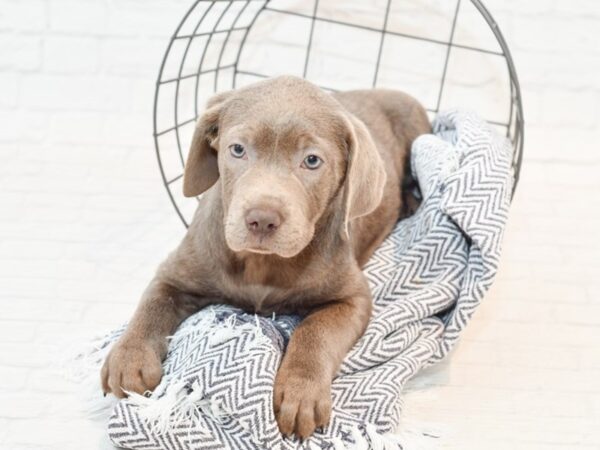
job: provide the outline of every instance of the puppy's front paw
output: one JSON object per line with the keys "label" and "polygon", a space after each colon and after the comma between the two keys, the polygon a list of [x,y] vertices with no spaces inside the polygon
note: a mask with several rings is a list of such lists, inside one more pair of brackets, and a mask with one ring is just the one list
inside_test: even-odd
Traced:
{"label": "puppy's front paw", "polygon": [[158,348],[150,343],[142,340],[122,338],[115,345],[106,359],[101,372],[101,380],[104,393],[111,393],[120,398],[126,397],[126,391],[142,394],[146,391],[153,391],[162,379],[162,366]]}
{"label": "puppy's front paw", "polygon": [[330,381],[322,378],[309,376],[297,371],[280,370],[277,375],[274,387],[274,409],[280,432],[288,437],[294,434],[301,439],[305,439],[311,435],[317,427],[325,427],[329,422],[331,411],[331,402]]}

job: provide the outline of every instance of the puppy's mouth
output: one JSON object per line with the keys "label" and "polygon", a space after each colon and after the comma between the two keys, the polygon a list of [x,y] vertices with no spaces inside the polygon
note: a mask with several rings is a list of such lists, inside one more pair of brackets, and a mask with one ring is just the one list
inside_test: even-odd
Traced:
{"label": "puppy's mouth", "polygon": [[249,233],[246,236],[244,243],[244,250],[252,253],[265,254],[272,254],[277,253],[273,246],[271,241],[273,240],[272,236],[267,235],[265,236],[254,236]]}
{"label": "puppy's mouth", "polygon": [[285,258],[289,258],[297,255],[302,249],[290,248],[282,247],[276,240],[282,237],[277,238],[274,236],[254,236],[248,233],[239,244],[229,245],[232,250],[236,252],[244,252],[263,255],[276,255]]}
{"label": "puppy's mouth", "polygon": [[278,253],[276,240],[274,236],[269,235],[259,236],[246,231],[240,232],[239,226],[236,226],[226,231],[225,235],[227,246],[233,251],[237,253],[242,252],[246,252],[266,255]]}
{"label": "puppy's mouth", "polygon": [[252,253],[267,255],[274,254],[275,252],[269,249],[261,247],[248,247],[243,250]]}

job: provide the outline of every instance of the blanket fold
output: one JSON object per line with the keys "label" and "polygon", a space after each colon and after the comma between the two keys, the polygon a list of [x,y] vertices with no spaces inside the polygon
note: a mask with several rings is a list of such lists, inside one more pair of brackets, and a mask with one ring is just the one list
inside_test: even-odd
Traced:
{"label": "blanket fold", "polygon": [[[405,382],[424,367],[442,359],[452,347],[494,279],[499,260],[503,233],[508,213],[512,183],[512,146],[474,113],[456,110],[440,113],[434,121],[433,134],[419,137],[413,145],[411,164],[413,174],[419,184],[423,202],[414,215],[398,223],[363,270],[371,283],[374,300],[374,313],[366,331],[347,356],[332,384],[333,410],[330,425],[305,441],[282,437],[278,430],[272,407],[273,381],[288,340],[300,318],[295,316],[259,317],[228,306],[211,306],[187,319],[172,338],[164,365],[164,376],[158,388],[148,397],[133,395],[117,403],[109,420],[108,433],[115,446],[131,449],[336,449],[402,448],[402,440],[390,434],[399,425],[401,392]],[[118,331],[105,338],[104,348],[119,337]]]}

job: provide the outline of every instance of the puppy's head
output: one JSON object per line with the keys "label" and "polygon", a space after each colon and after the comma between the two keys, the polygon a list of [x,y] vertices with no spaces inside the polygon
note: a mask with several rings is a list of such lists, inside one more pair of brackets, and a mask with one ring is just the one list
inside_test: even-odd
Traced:
{"label": "puppy's head", "polygon": [[[245,251],[291,257],[301,252],[312,240],[319,220],[328,211],[341,215],[340,225],[342,234],[349,220],[370,213],[380,204],[385,182],[385,173],[380,156],[365,125],[349,113],[332,97],[306,81],[291,77],[280,77],[212,97],[197,124],[184,173],[184,195],[197,196],[221,179],[226,242],[234,252]],[[331,211],[335,204],[341,211]]]}

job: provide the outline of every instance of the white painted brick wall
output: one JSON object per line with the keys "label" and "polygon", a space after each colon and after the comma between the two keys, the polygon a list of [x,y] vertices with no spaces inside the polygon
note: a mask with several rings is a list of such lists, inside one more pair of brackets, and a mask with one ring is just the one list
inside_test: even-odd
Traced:
{"label": "white painted brick wall", "polygon": [[[108,448],[101,423],[86,420],[77,389],[61,377],[56,358],[69,346],[123,322],[131,314],[138,297],[159,262],[184,233],[161,186],[150,133],[155,78],[167,40],[191,0],[0,0],[0,449]],[[600,237],[600,155],[600,4],[595,0],[487,0],[486,4],[498,20],[511,48],[521,82],[526,122],[523,175],[506,238],[506,249],[500,277],[451,358],[416,379],[406,400],[413,419],[441,426],[440,448],[600,449]]]}

